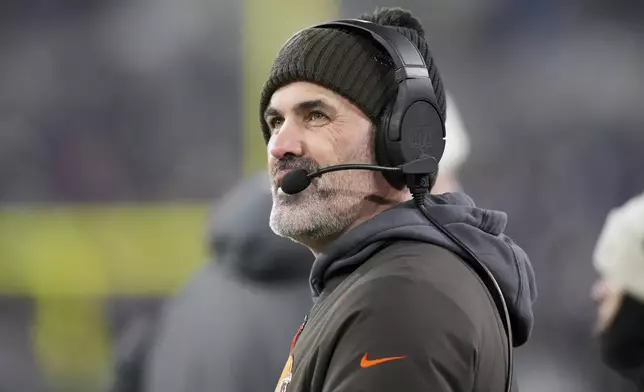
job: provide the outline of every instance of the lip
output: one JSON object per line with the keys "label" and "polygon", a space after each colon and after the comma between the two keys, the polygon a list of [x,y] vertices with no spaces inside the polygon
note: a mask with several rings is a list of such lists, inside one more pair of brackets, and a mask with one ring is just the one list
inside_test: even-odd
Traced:
{"label": "lip", "polygon": [[283,179],[285,175],[289,173],[292,170],[279,170],[274,177],[274,181],[277,186],[280,187]]}

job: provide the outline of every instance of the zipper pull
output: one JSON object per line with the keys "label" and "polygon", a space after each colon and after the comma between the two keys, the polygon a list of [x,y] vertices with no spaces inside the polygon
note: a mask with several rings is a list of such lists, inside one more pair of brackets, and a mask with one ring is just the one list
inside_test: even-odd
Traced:
{"label": "zipper pull", "polygon": [[300,335],[302,332],[308,320],[308,314],[306,314],[304,319],[302,323],[298,329],[292,340],[290,348],[290,352],[292,352]]}

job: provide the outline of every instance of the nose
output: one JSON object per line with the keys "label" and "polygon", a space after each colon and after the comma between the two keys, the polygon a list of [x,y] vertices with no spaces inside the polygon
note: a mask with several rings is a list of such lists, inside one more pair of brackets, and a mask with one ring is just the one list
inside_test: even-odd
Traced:
{"label": "nose", "polygon": [[592,286],[591,293],[591,298],[597,302],[602,302],[608,295],[610,291],[610,290],[607,284],[603,280],[599,280]]}
{"label": "nose", "polygon": [[299,157],[303,155],[303,141],[301,138],[301,133],[293,126],[288,126],[286,122],[282,127],[279,132],[272,136],[269,141],[268,148],[269,153],[274,159],[278,160],[282,159],[288,155]]}

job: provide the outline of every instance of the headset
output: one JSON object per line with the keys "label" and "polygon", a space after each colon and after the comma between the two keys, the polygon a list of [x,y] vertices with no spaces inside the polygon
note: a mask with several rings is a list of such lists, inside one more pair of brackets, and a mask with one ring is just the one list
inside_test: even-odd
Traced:
{"label": "headset", "polygon": [[287,194],[299,193],[308,187],[313,179],[329,172],[344,170],[369,170],[382,172],[392,184],[396,177],[404,176],[417,208],[422,212],[429,222],[460,247],[470,257],[464,261],[477,273],[491,295],[500,314],[507,338],[507,353],[506,392],[511,392],[513,373],[513,343],[509,312],[504,296],[494,277],[488,269],[467,246],[432,217],[425,206],[424,201],[430,187],[430,176],[437,173],[439,162],[444,152],[446,132],[444,121],[440,113],[429,72],[422,55],[413,43],[403,35],[391,27],[356,19],[343,19],[315,25],[313,28],[343,29],[367,36],[378,43],[389,55],[395,69],[394,78],[399,87],[395,100],[384,110],[380,125],[376,131],[376,158],[378,165],[352,164],[334,165],[309,173],[302,169],[292,170],[284,176],[280,188]]}

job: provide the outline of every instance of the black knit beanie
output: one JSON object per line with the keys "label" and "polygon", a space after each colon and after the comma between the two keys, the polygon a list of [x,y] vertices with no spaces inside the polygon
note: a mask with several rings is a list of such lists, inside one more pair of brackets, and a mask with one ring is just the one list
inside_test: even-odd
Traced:
{"label": "black knit beanie", "polygon": [[[268,79],[263,88],[260,99],[260,121],[264,138],[268,143],[270,132],[263,116],[273,94],[278,89],[295,81],[307,81],[324,87],[346,98],[360,109],[374,124],[379,125],[382,111],[397,95],[397,85],[394,79],[393,63],[388,54],[372,39],[352,30],[337,28],[308,28],[297,33],[286,42],[279,52],[272,66]],[[445,94],[441,78],[425,39],[425,34],[421,23],[409,12],[400,8],[380,8],[369,14],[362,14],[359,19],[393,27],[408,38],[419,50],[426,62],[439,108],[444,122],[446,110]]]}

